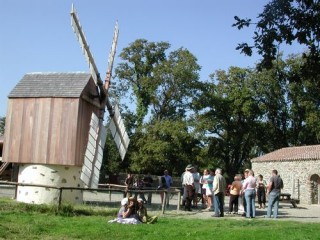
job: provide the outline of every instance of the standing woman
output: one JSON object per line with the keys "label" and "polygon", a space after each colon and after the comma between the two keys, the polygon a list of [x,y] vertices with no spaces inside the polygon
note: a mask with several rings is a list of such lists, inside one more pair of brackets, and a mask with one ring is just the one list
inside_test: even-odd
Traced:
{"label": "standing woman", "polygon": [[[212,202],[210,198],[209,200],[207,194],[210,192],[211,197],[212,196],[210,188],[208,192],[207,193],[208,186],[208,182],[209,176],[210,178],[209,172],[206,168],[205,170],[204,168],[203,175],[200,180],[200,182],[202,185],[202,192],[204,203],[206,206],[207,210],[211,208],[211,206]],[[203,208],[205,208],[204,206]]]}
{"label": "standing woman", "polygon": [[265,208],[266,200],[266,188],[267,184],[265,180],[263,180],[263,176],[260,174],[259,176],[258,174],[257,189],[257,194],[258,202],[259,206],[258,207],[259,209],[263,208],[263,209]]}
{"label": "standing woman", "polygon": [[243,184],[243,186],[242,190],[243,190],[245,194],[246,206],[246,217],[249,218],[255,218],[255,206],[256,188],[256,179],[254,176],[254,172],[251,170],[249,170],[248,175]]}

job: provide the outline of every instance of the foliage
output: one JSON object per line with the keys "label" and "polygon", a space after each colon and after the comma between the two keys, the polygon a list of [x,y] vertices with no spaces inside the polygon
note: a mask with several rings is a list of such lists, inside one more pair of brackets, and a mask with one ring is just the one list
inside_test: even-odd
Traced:
{"label": "foliage", "polygon": [[[116,75],[119,79],[118,83],[115,88],[117,96],[126,97],[136,103],[136,111],[134,112],[124,108],[121,109],[126,110],[123,115],[131,139],[128,153],[125,160],[120,165],[114,162],[118,160],[110,155],[112,148],[109,147],[105,156],[112,157],[104,161],[107,165],[105,169],[109,172],[127,168],[132,171],[141,172],[160,173],[166,168],[180,174],[185,169],[185,164],[191,161],[196,162],[195,156],[197,140],[194,139],[186,121],[190,112],[190,105],[193,96],[197,91],[197,87],[199,83],[199,76],[198,72],[200,68],[195,57],[188,51],[182,48],[169,52],[170,44],[165,42],[154,43],[143,39],[138,39],[133,43],[122,51],[120,55],[123,61],[115,70]],[[172,170],[172,163],[177,163],[175,168]]]}
{"label": "foliage", "polygon": [[[319,144],[320,130],[319,92],[320,88],[319,9],[319,1],[299,0],[272,0],[265,7],[254,24],[251,19],[242,19],[236,16],[233,26],[239,29],[255,24],[256,29],[253,38],[253,44],[243,43],[237,47],[244,53],[251,56],[254,49],[263,57],[261,62],[251,68],[230,67],[227,71],[216,70],[207,81],[199,81],[199,66],[196,58],[186,49],[182,48],[169,52],[170,44],[166,42],[149,42],[144,39],[138,39],[122,51],[120,55],[123,61],[116,69],[116,76],[119,80],[116,86],[116,96],[129,99],[136,109],[131,111],[129,106],[121,106],[131,141],[125,160],[120,164],[114,146],[110,145],[111,141],[106,141],[109,147],[105,154],[109,160],[104,160],[106,172],[116,172],[127,168],[138,173],[149,172],[155,174],[162,172],[164,168],[172,169],[172,173],[180,175],[186,164],[191,163],[208,168],[222,167],[230,178],[244,168],[250,167],[250,159],[283,147],[315,144]],[[284,60],[280,48],[285,44],[300,44],[308,47],[306,52],[290,56]]]}
{"label": "foliage", "polygon": [[257,104],[254,100],[254,91],[250,87],[249,83],[251,72],[249,69],[242,69],[235,67],[231,67],[228,72],[222,71],[217,71],[215,75],[211,75],[211,82],[207,82],[203,84],[203,92],[194,101],[194,106],[197,110],[197,130],[207,132],[208,155],[215,164],[225,170],[228,176],[233,176],[241,170],[251,157],[251,150],[254,144],[257,122],[260,115],[259,109]]}
{"label": "foliage", "polygon": [[[118,96],[123,96],[127,95],[133,101],[135,101],[137,106],[135,115],[136,123],[136,131],[142,126],[145,119],[150,110],[151,115],[150,119],[171,119],[184,117],[192,96],[196,90],[198,82],[199,76],[198,72],[200,68],[196,62],[197,60],[190,52],[185,49],[180,48],[167,54],[170,44],[165,42],[154,43],[143,39],[138,39],[128,47],[123,49],[120,56],[124,62],[120,63],[116,70],[116,74],[120,81],[117,86]],[[151,111],[148,107],[152,107]]]}
{"label": "foliage", "polygon": [[285,61],[279,58],[272,68],[259,71],[252,69],[243,69],[231,66],[228,71],[217,71],[211,77],[211,82],[203,83],[203,91],[194,100],[194,108],[198,111],[195,116],[197,131],[202,131],[206,137],[204,140],[207,151],[208,157],[215,166],[219,166],[226,170],[228,176],[232,176],[243,169],[250,166],[250,158],[284,147],[308,144],[319,144],[320,113],[319,105],[320,99],[318,95],[319,89],[318,84],[308,77],[303,75],[300,67],[305,60],[299,55],[293,55]]}
{"label": "foliage", "polygon": [[169,47],[169,44],[165,42],[155,43],[142,39],[138,39],[128,47],[123,49],[119,56],[126,62],[120,63],[115,72],[120,81],[118,85],[118,96],[124,96],[130,90],[133,94],[128,96],[131,101],[136,100],[137,104],[136,113],[137,120],[136,121],[138,126],[142,125],[145,116],[147,115],[149,106],[152,98],[157,87],[157,80],[153,76],[153,70],[166,59],[165,52]]}
{"label": "foliage", "polygon": [[252,55],[252,51],[254,47],[263,58],[263,59],[260,65],[261,68],[272,68],[272,63],[277,57],[279,50],[281,44],[287,44],[291,45],[295,42],[304,45],[308,48],[308,53],[304,55],[307,61],[304,69],[309,73],[314,73],[309,75],[319,74],[319,68],[320,52],[319,43],[320,29],[319,25],[320,13],[320,2],[311,0],[272,0],[264,7],[263,12],[258,15],[258,23],[252,23],[252,19],[240,19],[237,15],[235,18],[236,22],[232,25],[240,29],[250,26],[250,24],[256,24],[256,28],[253,39],[254,44],[242,43],[238,45],[237,49],[241,49],[242,52],[250,56]]}
{"label": "foliage", "polygon": [[150,124],[145,124],[143,130],[138,134],[137,134],[133,140],[137,149],[131,155],[131,169],[136,172],[148,172],[156,174],[162,174],[165,168],[175,175],[180,175],[184,170],[186,165],[190,163],[198,164],[197,158],[200,148],[198,140],[189,131],[187,122],[180,120],[165,120],[159,121],[155,120]]}

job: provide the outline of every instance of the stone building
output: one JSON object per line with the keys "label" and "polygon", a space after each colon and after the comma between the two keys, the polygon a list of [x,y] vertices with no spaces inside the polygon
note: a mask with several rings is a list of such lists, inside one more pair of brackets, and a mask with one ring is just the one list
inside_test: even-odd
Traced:
{"label": "stone building", "polygon": [[300,203],[307,204],[320,204],[320,162],[320,145],[310,145],[312,146],[291,147],[283,148],[256,158],[251,160],[252,168],[256,175],[261,174],[267,182],[270,178],[272,169],[277,169],[279,174],[282,178],[284,183],[284,188],[282,192],[291,194],[292,198],[300,200]]}

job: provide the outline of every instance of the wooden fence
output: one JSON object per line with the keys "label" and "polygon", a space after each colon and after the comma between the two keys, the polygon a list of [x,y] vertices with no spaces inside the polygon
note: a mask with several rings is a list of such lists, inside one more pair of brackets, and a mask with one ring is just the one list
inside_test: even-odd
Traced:
{"label": "wooden fence", "polygon": [[68,187],[61,187],[46,185],[26,183],[21,183],[5,181],[0,181],[0,185],[8,185],[15,186],[15,194],[14,198],[16,199],[17,187],[20,186],[36,187],[45,188],[49,188],[59,190],[58,205],[59,209],[61,207],[63,191],[67,190],[90,191],[105,192],[109,193],[109,201],[111,202],[112,197],[112,193],[120,193],[132,195],[136,194],[147,193],[157,194],[162,193],[164,194],[163,199],[165,199],[162,203],[161,210],[162,214],[164,214],[166,209],[166,201],[169,197],[169,195],[177,195],[178,200],[176,204],[177,206],[176,210],[180,210],[181,192],[181,188],[172,188],[168,190],[162,189],[163,190],[158,190],[154,188],[133,189],[127,189],[125,185],[107,184],[99,184],[99,188],[90,188]]}

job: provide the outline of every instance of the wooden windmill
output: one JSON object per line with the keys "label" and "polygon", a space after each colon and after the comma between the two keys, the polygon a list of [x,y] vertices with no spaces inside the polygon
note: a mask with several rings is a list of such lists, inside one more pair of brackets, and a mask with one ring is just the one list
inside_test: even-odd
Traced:
{"label": "wooden windmill", "polygon": [[[48,188],[18,185],[17,192],[17,201],[32,203],[55,203],[59,197],[58,188],[67,187],[75,188],[84,186],[94,188],[98,186],[99,177],[103,154],[103,150],[106,137],[106,130],[103,124],[104,114],[107,108],[110,118],[109,128],[119,150],[121,158],[123,159],[129,144],[129,140],[117,106],[112,106],[108,97],[108,91],[112,70],[113,61],[116,49],[118,34],[118,25],[116,24],[108,65],[105,84],[101,79],[73,6],[72,5],[71,17],[72,25],[78,39],[89,64],[90,73],[73,72],[69,73],[53,72],[39,72],[27,73],[23,77],[9,94],[7,114],[3,148],[3,164],[0,169],[0,173],[11,162],[18,168],[18,182],[24,184],[37,184],[54,187]],[[61,201],[75,203],[81,203],[83,199],[82,191],[64,190]]]}
{"label": "wooden windmill", "polygon": [[71,24],[83,51],[83,53],[88,63],[91,74],[99,91],[100,111],[99,117],[94,112],[91,119],[89,136],[86,154],[81,175],[81,180],[89,187],[97,187],[98,183],[103,154],[103,150],[106,138],[106,132],[104,124],[104,114],[107,108],[110,118],[109,128],[119,151],[122,160],[124,159],[129,143],[129,138],[120,115],[117,104],[113,107],[108,97],[108,93],[112,72],[113,65],[116,49],[119,31],[117,22],[116,22],[114,33],[111,49],[109,54],[108,63],[106,74],[105,83],[101,80],[100,74],[95,63],[93,56],[90,51],[90,49],[79,21],[74,7],[72,4],[71,17]]}

